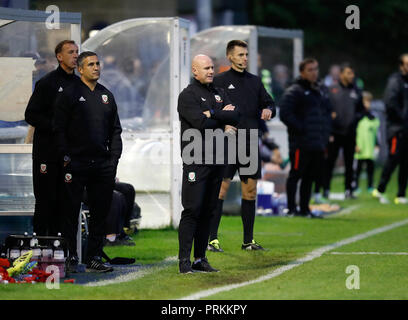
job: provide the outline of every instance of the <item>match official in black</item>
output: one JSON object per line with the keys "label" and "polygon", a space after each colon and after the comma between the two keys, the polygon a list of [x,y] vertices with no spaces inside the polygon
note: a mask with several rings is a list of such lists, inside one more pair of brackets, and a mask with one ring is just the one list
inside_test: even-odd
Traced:
{"label": "match official in black", "polygon": [[[198,54],[192,61],[193,82],[180,93],[178,101],[178,109],[181,126],[181,147],[183,164],[182,199],[183,210],[179,226],[179,273],[190,273],[194,271],[211,272],[219,271],[210,266],[205,255],[209,234],[209,229],[212,212],[216,203],[220,188],[224,166],[223,161],[219,162],[215,159],[221,150],[221,156],[225,156],[225,148],[219,148],[218,139],[207,132],[218,129],[224,137],[223,131],[226,124],[234,125],[238,124],[239,116],[235,107],[231,105],[223,89],[216,88],[212,85],[214,73],[214,64],[208,56]],[[212,140],[214,148],[206,150],[205,145],[208,140]],[[194,241],[194,255],[195,261],[191,265],[190,258],[193,243]],[[198,147],[189,152],[191,145]],[[212,157],[212,161],[205,161]]]}
{"label": "match official in black", "polygon": [[214,85],[224,89],[234,105],[236,106],[241,116],[240,121],[235,130],[245,130],[246,142],[237,144],[237,150],[246,147],[246,154],[251,148],[251,143],[255,144],[254,148],[258,154],[256,167],[254,173],[248,175],[241,172],[242,169],[248,167],[248,164],[243,164],[241,159],[236,158],[236,164],[228,164],[225,171],[217,205],[213,215],[213,219],[211,223],[211,230],[208,248],[213,251],[221,251],[217,234],[222,213],[223,203],[226,196],[232,179],[238,169],[240,174],[242,195],[241,208],[241,214],[243,225],[243,243],[241,247],[244,250],[263,250],[262,246],[254,240],[253,233],[256,209],[257,180],[261,178],[261,159],[259,151],[258,136],[252,143],[250,137],[250,129],[259,129],[260,119],[265,120],[269,120],[274,117],[276,113],[274,101],[264,88],[261,78],[246,71],[248,63],[248,46],[246,42],[239,40],[232,40],[227,44],[226,53],[228,59],[231,63],[231,69],[215,77],[214,81]]}
{"label": "match official in black", "polygon": [[59,63],[57,69],[50,72],[43,77],[35,84],[35,88],[27,106],[25,113],[25,121],[35,128],[33,142],[33,167],[32,171],[33,177],[33,188],[36,201],[33,222],[33,230],[39,235],[57,235],[61,230],[59,215],[58,200],[60,187],[59,179],[61,174],[61,167],[58,161],[56,144],[52,130],[52,121],[54,114],[55,108],[54,104],[57,98],[71,83],[80,79],[73,73],[77,65],[78,51],[78,47],[73,40],[63,40],[55,47],[55,55]]}
{"label": "match official in black", "polygon": [[86,263],[87,271],[94,272],[105,272],[112,271],[112,268],[102,263],[101,257],[105,232],[105,220],[110,209],[117,167],[122,150],[121,129],[116,102],[112,93],[97,82],[100,76],[100,66],[98,57],[95,53],[87,51],[80,54],[78,58],[78,70],[81,76],[81,80],[66,89],[63,94],[57,101],[55,116],[54,129],[56,133],[58,149],[64,168],[63,216],[64,228],[64,235],[67,240],[69,249],[68,271],[75,271],[78,260],[76,249],[77,243],[76,238],[81,201],[84,189],[86,187],[89,199],[90,214],[88,247],[86,253]]}

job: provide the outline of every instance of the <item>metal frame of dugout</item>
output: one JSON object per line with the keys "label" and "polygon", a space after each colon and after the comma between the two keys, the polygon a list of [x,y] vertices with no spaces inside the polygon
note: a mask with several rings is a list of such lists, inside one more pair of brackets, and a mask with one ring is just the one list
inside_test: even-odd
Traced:
{"label": "metal frame of dugout", "polygon": [[[57,42],[67,39],[73,39],[80,47],[81,41],[81,13],[59,12],[59,29],[47,29],[45,23],[50,14],[43,11],[28,10],[5,8],[0,8],[0,41],[3,46],[7,46],[8,53],[0,55],[0,60],[4,57],[28,59],[26,55],[21,55],[22,51],[33,52],[44,51],[52,55]],[[32,217],[34,210],[34,202],[17,207],[28,199],[34,200],[34,195],[32,189],[32,161],[31,157],[32,149],[32,144],[23,144],[24,138],[28,130],[27,126],[22,125],[14,128],[0,128],[0,158],[4,158],[0,164],[1,181],[2,189],[0,197],[0,219]],[[24,111],[29,99],[25,101],[18,101],[22,109],[10,111],[17,114],[18,120],[24,120]],[[23,178],[26,190],[22,191],[18,189],[21,182]],[[15,232],[24,232],[30,230],[11,230]],[[9,101],[7,97],[2,96],[2,101]],[[80,255],[81,249],[79,244],[78,249]],[[7,177],[11,177],[10,181]]]}
{"label": "metal frame of dugout", "polygon": [[136,201],[141,208],[142,214],[140,228],[159,228],[171,225],[178,227],[182,208],[180,198],[181,190],[182,166],[180,154],[180,132],[177,108],[178,94],[189,84],[190,70],[190,43],[189,39],[190,21],[176,17],[166,18],[138,18],[121,21],[104,28],[83,43],[82,51],[88,50],[96,52],[100,58],[102,66],[100,82],[114,94],[122,126],[123,153],[119,163],[117,175],[120,181],[132,184],[136,191]]}

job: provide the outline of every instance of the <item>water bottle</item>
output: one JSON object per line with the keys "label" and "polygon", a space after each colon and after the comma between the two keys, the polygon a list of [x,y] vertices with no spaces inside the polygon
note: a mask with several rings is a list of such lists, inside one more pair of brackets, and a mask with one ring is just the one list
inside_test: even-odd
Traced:
{"label": "water bottle", "polygon": [[33,252],[32,259],[37,261],[40,259],[41,255],[41,249],[39,246],[39,242],[36,236],[36,233],[33,233],[33,235],[30,241],[30,247]]}
{"label": "water bottle", "polygon": [[17,246],[15,246],[11,248],[9,252],[9,258],[12,260],[14,260],[18,258],[19,256],[20,258],[21,253],[20,248]]}
{"label": "water bottle", "polygon": [[48,242],[46,246],[46,248],[45,246],[42,250],[42,256],[44,259],[48,259],[52,258],[53,254],[53,250],[51,246],[50,246]]}
{"label": "water bottle", "polygon": [[60,241],[58,239],[53,242],[54,250],[54,259],[57,260],[64,260],[64,250],[62,249]]}

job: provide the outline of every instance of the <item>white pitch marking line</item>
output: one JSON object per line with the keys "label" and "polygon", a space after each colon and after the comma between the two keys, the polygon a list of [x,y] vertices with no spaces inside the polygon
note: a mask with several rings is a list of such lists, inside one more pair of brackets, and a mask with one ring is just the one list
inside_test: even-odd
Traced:
{"label": "white pitch marking line", "polygon": [[83,285],[89,287],[96,287],[103,286],[131,281],[145,276],[153,272],[166,267],[169,265],[174,263],[178,260],[176,255],[172,257],[168,257],[163,261],[156,266],[146,267],[142,267],[137,271],[128,273],[109,280],[95,281]]}
{"label": "white pitch marking line", "polygon": [[330,254],[335,255],[408,255],[408,252],[330,252]]}
{"label": "white pitch marking line", "polygon": [[338,212],[331,214],[327,215],[327,218],[337,217],[347,215],[354,211],[355,210],[361,207],[361,205],[353,205],[349,207],[348,207],[345,209],[341,210]]}
{"label": "white pitch marking line", "polygon": [[258,283],[274,278],[296,267],[320,257],[325,253],[332,250],[364,239],[390,230],[408,224],[408,219],[407,219],[385,226],[378,228],[369,231],[337,242],[317,249],[310,252],[304,257],[291,262],[275,270],[270,273],[256,279],[240,283],[233,284],[201,291],[182,298],[179,300],[195,300],[210,296],[218,293]]}

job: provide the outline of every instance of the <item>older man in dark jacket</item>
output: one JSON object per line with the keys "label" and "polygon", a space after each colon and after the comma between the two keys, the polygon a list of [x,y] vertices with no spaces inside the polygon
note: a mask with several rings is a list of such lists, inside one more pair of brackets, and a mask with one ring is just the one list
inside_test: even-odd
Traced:
{"label": "older man in dark jacket", "polygon": [[386,108],[387,138],[389,145],[389,151],[387,159],[383,169],[380,181],[378,188],[373,191],[373,196],[378,197],[381,203],[388,203],[388,199],[384,195],[387,185],[396,166],[399,165],[398,182],[398,192],[394,202],[397,204],[406,204],[408,201],[405,197],[408,177],[408,53],[401,55],[399,60],[400,72],[394,73],[389,77],[384,96],[384,100]]}
{"label": "older man in dark jacket", "polygon": [[[331,109],[326,88],[317,84],[318,74],[318,62],[312,58],[307,58],[299,64],[300,76],[285,92],[280,103],[280,118],[288,128],[291,168],[287,182],[288,211],[288,215],[298,215],[308,217],[315,217],[311,212],[309,206],[312,184],[316,179],[322,167],[324,151],[327,145],[330,131],[330,115]],[[301,178],[300,195],[300,213],[296,209],[296,198],[297,183]]]}

